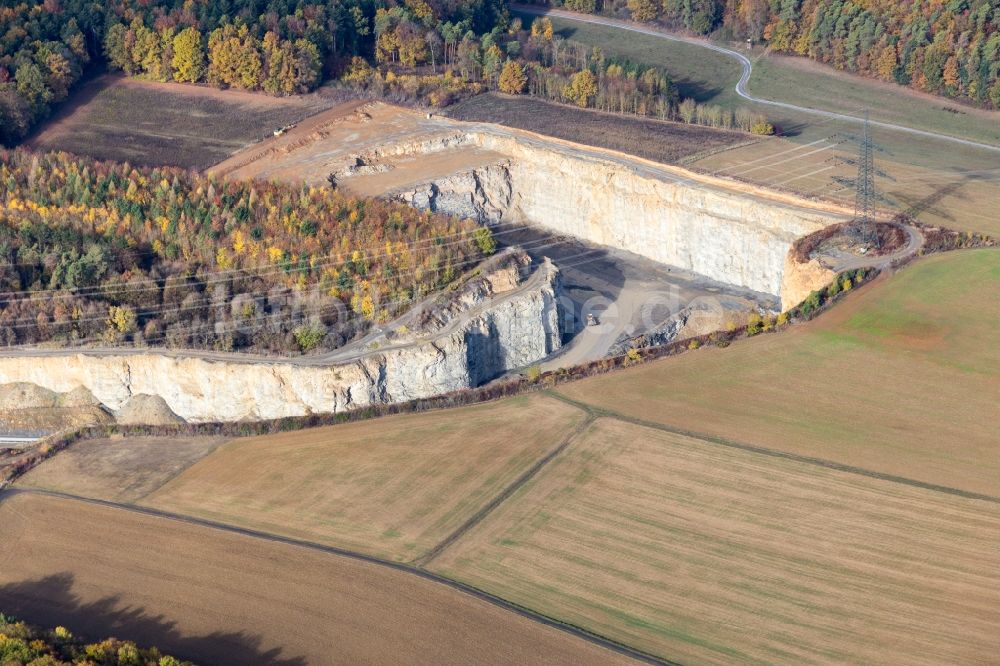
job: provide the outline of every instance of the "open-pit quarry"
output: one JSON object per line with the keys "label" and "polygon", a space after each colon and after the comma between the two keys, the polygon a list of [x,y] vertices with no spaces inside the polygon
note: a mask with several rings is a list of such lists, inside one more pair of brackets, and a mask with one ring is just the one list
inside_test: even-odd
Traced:
{"label": "open-pit quarry", "polygon": [[520,224],[626,252],[780,301],[783,308],[792,306],[820,282],[806,274],[807,290],[798,266],[786,264],[794,240],[849,217],[851,212],[840,208],[603,149],[594,148],[492,124],[464,122],[374,102],[345,111],[342,107],[318,115],[285,135],[268,140],[217,165],[212,172],[232,178],[255,178],[325,185],[330,181],[359,195],[399,198],[419,207],[498,224]]}
{"label": "open-pit quarry", "polygon": [[489,124],[464,122],[379,103],[352,103],[323,112],[216,165],[210,172],[222,178],[279,180],[401,200],[423,209],[476,219],[490,225],[501,246],[523,250],[515,276],[507,268],[472,280],[439,309],[451,314],[436,322],[397,321],[377,328],[366,338],[330,354],[286,359],[208,352],[152,350],[21,350],[0,356],[0,384],[42,386],[46,402],[82,389],[97,406],[125,421],[223,421],[272,418],[326,412],[421,398],[477,385],[509,372],[536,364],[551,368],[592,360],[619,351],[634,335],[655,334],[662,340],[711,331],[751,311],[786,309],[829,280],[833,270],[814,261],[798,263],[789,252],[795,240],[850,217],[846,210],[638,158]]}

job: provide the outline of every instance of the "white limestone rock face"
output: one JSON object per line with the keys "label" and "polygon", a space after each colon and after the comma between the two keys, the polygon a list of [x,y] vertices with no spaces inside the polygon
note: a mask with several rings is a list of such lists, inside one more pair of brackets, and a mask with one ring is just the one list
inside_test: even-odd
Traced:
{"label": "white limestone rock face", "polygon": [[[511,157],[500,162],[446,177],[395,193],[395,197],[418,207],[493,223],[501,221],[529,224],[634,253],[740,287],[780,296],[786,255],[794,240],[843,219],[840,215],[802,205],[715,186],[672,175],[658,174],[655,166],[644,169],[586,155],[552,151],[528,142],[483,132],[467,134],[467,142]],[[418,149],[431,151],[448,149],[452,144],[443,141],[441,146],[421,144]]]}
{"label": "white limestone rock face", "polygon": [[541,278],[531,286],[485,306],[474,318],[434,339],[368,356],[356,361],[330,365],[226,361],[154,352],[106,354],[78,353],[0,356],[0,384],[29,384],[57,393],[87,390],[106,410],[117,414],[137,396],[157,396],[172,413],[190,422],[253,420],[343,411],[351,408],[429,397],[445,392],[471,387],[507,371],[534,363],[558,349],[562,341],[557,308],[558,269],[546,262]]}

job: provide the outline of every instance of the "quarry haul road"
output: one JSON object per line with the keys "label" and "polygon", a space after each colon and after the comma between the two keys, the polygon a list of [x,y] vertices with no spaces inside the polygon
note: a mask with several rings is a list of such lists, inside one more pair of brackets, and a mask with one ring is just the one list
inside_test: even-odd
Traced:
{"label": "quarry haul road", "polygon": [[[742,74],[735,87],[735,92],[741,97],[751,102],[815,115],[827,118],[863,123],[865,118],[821,109],[801,106],[754,96],[745,89],[752,73],[752,61],[740,52],[713,44],[706,40],[669,34],[663,31],[634,24],[625,21],[578,13],[564,10],[548,9],[516,4],[512,4],[511,8],[523,13],[537,15],[550,15],[569,20],[600,25],[696,46],[714,51],[737,60],[742,68]],[[1000,152],[1000,146],[982,143],[953,136],[880,121],[870,120],[870,124],[877,127],[960,144],[991,151]]]}
{"label": "quarry haul road", "polygon": [[251,538],[316,551],[414,575],[433,583],[440,584],[527,619],[563,632],[641,663],[674,666],[674,663],[608,639],[571,624],[566,623],[518,605],[474,587],[406,563],[387,560],[349,550],[298,539],[292,538],[141,506],[125,504],[43,489],[9,487],[0,489],[0,504],[8,497],[19,495],[32,495],[57,498],[126,511]]}

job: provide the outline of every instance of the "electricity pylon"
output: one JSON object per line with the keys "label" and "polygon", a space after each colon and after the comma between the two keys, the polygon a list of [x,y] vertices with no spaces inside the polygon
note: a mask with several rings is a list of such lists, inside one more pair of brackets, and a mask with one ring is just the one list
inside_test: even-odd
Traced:
{"label": "electricity pylon", "polygon": [[855,183],[855,211],[852,229],[862,243],[877,247],[879,243],[874,217],[874,210],[876,197],[874,181],[875,177],[874,158],[874,148],[871,138],[868,112],[866,109],[863,136],[860,141],[858,163],[858,174]]}

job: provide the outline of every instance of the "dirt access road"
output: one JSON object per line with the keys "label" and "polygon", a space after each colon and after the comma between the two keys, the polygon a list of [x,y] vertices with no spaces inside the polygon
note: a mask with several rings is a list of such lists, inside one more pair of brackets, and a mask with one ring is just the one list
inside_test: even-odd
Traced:
{"label": "dirt access road", "polygon": [[295,541],[109,504],[35,492],[7,491],[0,495],[0,526],[5,540],[0,556],[0,608],[46,627],[63,624],[85,634],[115,635],[160,647],[176,656],[219,665],[268,664],[281,665],[383,663],[454,663],[477,664],[546,663],[571,665],[636,663],[630,657],[579,632],[436,576]]}
{"label": "dirt access road", "polygon": [[[745,89],[752,73],[753,63],[744,54],[712,43],[706,40],[673,35],[657,29],[643,26],[620,20],[562,10],[546,9],[524,5],[512,4],[512,8],[520,12],[536,15],[550,15],[569,20],[605,26],[651,36],[671,41],[687,43],[714,51],[737,60],[742,68],[742,74],[735,87],[735,92],[741,97],[751,102],[816,115],[821,117],[863,123],[865,118],[820,109],[805,107],[758,97],[751,94]],[[900,132],[957,143],[1000,153],[1000,146],[977,142],[952,136],[885,122],[870,120],[871,125]]]}

